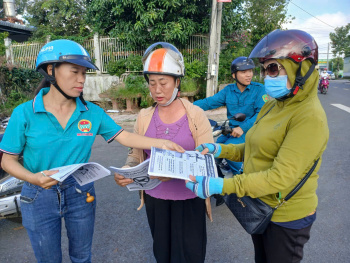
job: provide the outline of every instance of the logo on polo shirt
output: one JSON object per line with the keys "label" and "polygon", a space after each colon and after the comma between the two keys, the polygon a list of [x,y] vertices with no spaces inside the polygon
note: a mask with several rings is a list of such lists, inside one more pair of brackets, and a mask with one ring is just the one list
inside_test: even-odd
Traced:
{"label": "logo on polo shirt", "polygon": [[80,120],[78,124],[78,127],[80,131],[85,132],[89,132],[91,129],[92,125],[90,121],[88,120]]}
{"label": "logo on polo shirt", "polygon": [[92,127],[91,121],[83,119],[85,120],[80,120],[78,123],[78,129],[82,132],[84,133],[77,133],[77,136],[93,136],[93,134],[91,133],[89,133]]}

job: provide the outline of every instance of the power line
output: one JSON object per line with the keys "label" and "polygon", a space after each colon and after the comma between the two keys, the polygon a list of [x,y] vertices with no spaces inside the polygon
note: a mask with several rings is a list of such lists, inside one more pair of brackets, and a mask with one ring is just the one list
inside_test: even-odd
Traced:
{"label": "power line", "polygon": [[333,28],[336,28],[332,26],[316,17],[307,11],[302,8],[291,1],[289,2],[291,3],[305,12],[311,16],[315,18],[321,22]]}

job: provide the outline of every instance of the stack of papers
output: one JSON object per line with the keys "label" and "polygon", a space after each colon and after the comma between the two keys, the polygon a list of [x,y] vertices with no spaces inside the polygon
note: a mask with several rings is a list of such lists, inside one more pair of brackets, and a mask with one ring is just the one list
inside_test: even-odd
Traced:
{"label": "stack of papers", "polygon": [[[127,178],[131,178],[134,182],[126,186],[130,191],[139,190],[149,190],[154,188],[162,182],[157,179],[151,179],[150,176],[165,177],[186,180],[190,180],[189,175],[216,177],[218,176],[214,158],[212,154],[203,155],[196,151],[188,151],[181,153],[174,151],[166,150],[152,147],[151,152],[151,158],[134,167],[124,168],[109,167],[112,171],[121,175]],[[72,175],[81,186],[105,177],[111,174],[109,170],[97,163],[93,162],[76,164],[50,169],[51,170],[59,170],[59,172],[50,177],[62,183],[68,176]]]}
{"label": "stack of papers", "polygon": [[189,175],[218,177],[214,156],[210,154],[203,155],[196,151],[188,151],[181,153],[174,151],[166,150],[152,147],[151,152],[151,158],[134,167],[128,168],[124,168],[108,167],[113,171],[127,178],[131,178],[134,182],[128,185],[127,186],[130,191],[137,190],[149,190],[154,188],[162,182],[157,179],[150,179],[149,175],[160,177],[168,177],[177,179],[190,180]]}

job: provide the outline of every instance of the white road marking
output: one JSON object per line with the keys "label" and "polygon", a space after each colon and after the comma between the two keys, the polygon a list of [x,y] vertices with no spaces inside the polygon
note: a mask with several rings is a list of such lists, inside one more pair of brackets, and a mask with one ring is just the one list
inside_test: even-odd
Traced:
{"label": "white road marking", "polygon": [[345,106],[341,104],[331,104],[331,105],[343,110],[349,112],[350,114],[350,107]]}
{"label": "white road marking", "polygon": [[344,90],[350,90],[348,88],[344,88]]}

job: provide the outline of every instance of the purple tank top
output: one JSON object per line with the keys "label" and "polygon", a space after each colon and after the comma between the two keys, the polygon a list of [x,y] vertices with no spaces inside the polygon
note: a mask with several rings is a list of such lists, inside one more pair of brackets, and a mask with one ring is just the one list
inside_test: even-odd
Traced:
{"label": "purple tank top", "polygon": [[[149,126],[144,136],[155,138],[163,139],[167,139],[172,141],[180,145],[186,150],[195,150],[195,142],[193,138],[189,127],[187,115],[186,114],[174,123],[170,124],[166,124],[161,121],[158,111],[158,106],[153,115]],[[182,200],[191,199],[196,197],[193,192],[186,188],[184,180],[177,179],[173,179],[167,182],[163,182],[153,189],[151,190],[146,190],[146,193],[155,198],[167,200]],[[145,150],[148,159],[150,155],[150,150]]]}

